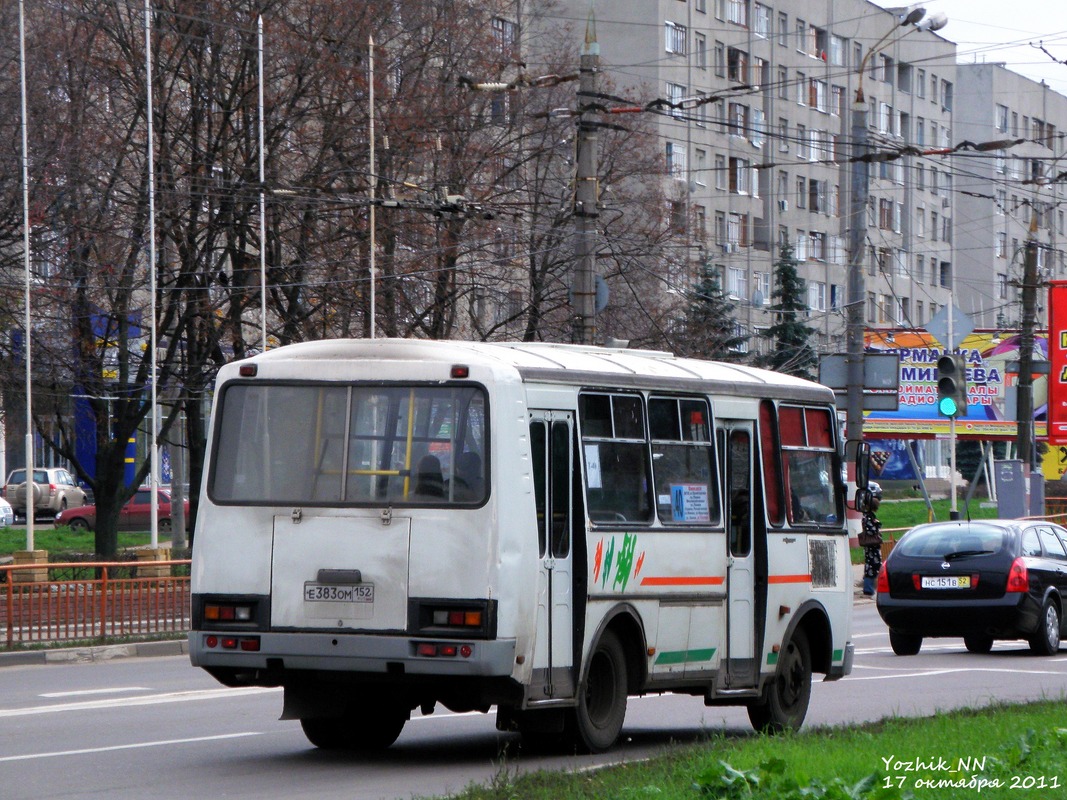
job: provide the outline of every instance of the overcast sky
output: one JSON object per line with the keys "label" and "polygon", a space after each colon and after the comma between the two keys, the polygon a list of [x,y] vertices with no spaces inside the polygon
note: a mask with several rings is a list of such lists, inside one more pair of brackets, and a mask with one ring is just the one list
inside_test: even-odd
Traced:
{"label": "overcast sky", "polygon": [[[960,63],[987,62],[1003,62],[1011,70],[1038,81],[1043,80],[1059,93],[1067,95],[1067,64],[1057,63],[1029,43],[1042,43],[1056,59],[1067,62],[1067,0],[931,0],[923,4],[930,13],[941,11],[948,15],[949,24],[939,32],[941,36],[957,44],[957,58]],[[874,0],[879,6],[899,7],[907,4],[899,0]]]}

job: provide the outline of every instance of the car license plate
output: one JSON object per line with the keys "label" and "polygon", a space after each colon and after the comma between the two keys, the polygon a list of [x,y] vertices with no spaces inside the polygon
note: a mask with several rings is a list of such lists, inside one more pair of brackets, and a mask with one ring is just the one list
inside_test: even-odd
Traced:
{"label": "car license plate", "polygon": [[307,581],[304,585],[304,600],[308,602],[374,603],[374,584],[325,584]]}
{"label": "car license plate", "polygon": [[970,576],[923,576],[921,580],[921,587],[925,589],[969,589],[971,586],[971,580]]}

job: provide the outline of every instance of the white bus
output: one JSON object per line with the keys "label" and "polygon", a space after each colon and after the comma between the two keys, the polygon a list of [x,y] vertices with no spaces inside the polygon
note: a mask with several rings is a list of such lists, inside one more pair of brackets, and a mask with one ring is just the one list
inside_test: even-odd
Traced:
{"label": "white bus", "polygon": [[852,592],[842,448],[832,392],[821,385],[749,367],[677,358],[666,353],[546,344],[379,340],[322,341],[288,346],[222,368],[218,377],[209,454],[193,548],[191,660],[227,686],[284,686],[283,719],[299,719],[307,738],[318,747],[366,749],[392,745],[414,710],[430,714],[437,703],[456,711],[496,709],[498,728],[594,752],[611,747],[622,729],[628,696],[665,691],[700,696],[707,705],[745,705],[756,728],[774,730],[799,727],[807,711],[813,671],[832,681],[850,673],[854,646],[849,640]]}

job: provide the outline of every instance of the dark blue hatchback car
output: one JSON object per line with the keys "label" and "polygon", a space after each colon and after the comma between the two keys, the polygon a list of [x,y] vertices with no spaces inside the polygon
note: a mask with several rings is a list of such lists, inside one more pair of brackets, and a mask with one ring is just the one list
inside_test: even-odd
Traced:
{"label": "dark blue hatchback car", "polygon": [[924,637],[963,637],[968,651],[987,653],[996,639],[1027,639],[1034,654],[1051,655],[1058,651],[1064,623],[1063,603],[1067,593],[1067,528],[1041,520],[980,520],[930,523],[909,530],[891,552],[882,567],[877,584],[877,609],[889,628],[891,645],[896,655],[918,654]]}

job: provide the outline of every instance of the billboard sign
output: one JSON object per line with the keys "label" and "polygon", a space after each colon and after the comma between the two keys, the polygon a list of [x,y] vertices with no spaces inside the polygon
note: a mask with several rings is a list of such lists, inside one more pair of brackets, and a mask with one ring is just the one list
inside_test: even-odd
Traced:
{"label": "billboard sign", "polygon": [[[899,356],[899,406],[897,411],[872,411],[865,415],[864,430],[866,438],[947,438],[950,433],[950,420],[937,413],[937,360],[948,351],[926,330],[868,330],[865,336],[865,346],[868,352],[894,351]],[[967,413],[956,419],[956,435],[1010,440],[1016,436],[1016,421],[1012,400],[1018,377],[1016,364],[1019,360],[1019,331],[996,331],[984,330],[969,333],[954,351],[963,357],[967,384]],[[1033,400],[1036,434],[1044,437],[1049,381],[1047,376],[1035,374],[1033,380]],[[1043,331],[1034,336],[1033,361],[1045,361],[1048,350],[1048,338]]]}

